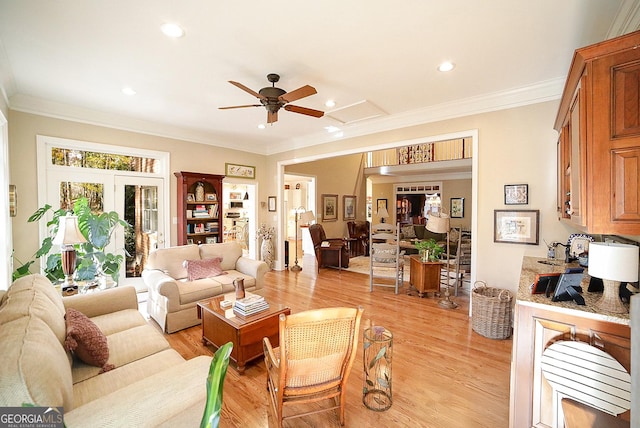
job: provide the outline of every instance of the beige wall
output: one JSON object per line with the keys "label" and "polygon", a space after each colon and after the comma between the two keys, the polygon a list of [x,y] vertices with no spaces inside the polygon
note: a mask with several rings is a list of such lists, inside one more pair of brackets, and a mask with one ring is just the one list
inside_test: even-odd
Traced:
{"label": "beige wall", "polygon": [[[170,246],[177,242],[176,227],[172,220],[176,215],[176,179],[172,172],[179,171],[190,171],[215,174],[225,174],[225,162],[233,162],[245,165],[256,165],[257,183],[268,182],[267,176],[273,177],[273,171],[267,173],[265,166],[265,156],[178,140],[51,118],[19,112],[11,110],[9,116],[9,142],[11,183],[16,184],[19,195],[17,217],[12,218],[13,238],[16,259],[23,262],[29,260],[39,247],[38,229],[36,225],[27,222],[28,218],[37,208],[36,147],[36,135],[42,135],[128,147],[133,147],[170,152],[170,195],[171,214],[168,218],[171,222]],[[259,216],[266,215],[266,209],[260,209]],[[258,188],[259,195],[268,195]],[[260,196],[259,200],[266,200],[266,196]]]}
{"label": "beige wall", "polygon": [[[284,161],[298,158],[339,155],[348,147],[350,151],[359,148],[365,150],[395,142],[477,129],[478,133],[477,171],[478,183],[477,218],[478,226],[474,238],[477,244],[476,277],[492,286],[517,290],[522,256],[527,255],[545,257],[546,249],[543,239],[565,242],[569,234],[575,232],[558,221],[556,215],[556,146],[557,134],[552,128],[558,105],[557,100],[523,107],[474,115],[399,129],[303,149],[298,149],[271,156],[270,162]],[[522,209],[539,209],[541,213],[540,230],[540,245],[526,245],[493,243],[493,213],[495,209],[505,209],[503,185],[513,183],[527,183],[529,187],[529,204]],[[393,188],[388,191],[373,195],[373,204],[378,197],[393,198]],[[471,199],[465,201],[465,210],[471,206]]]}
{"label": "beige wall", "polygon": [[[289,174],[300,174],[316,176],[316,205],[318,212],[316,216],[318,224],[322,224],[328,238],[348,236],[346,222],[343,217],[343,195],[356,195],[356,220],[365,220],[366,216],[366,186],[363,178],[361,166],[363,155],[356,154],[325,159],[313,162],[300,163],[286,166],[285,171]],[[331,194],[338,195],[338,220],[325,222],[320,217],[322,206],[322,194]]]}
{"label": "beige wall", "polygon": [[[36,228],[27,226],[26,219],[36,209],[35,146],[35,135],[39,134],[111,144],[167,151],[171,153],[171,171],[189,170],[223,174],[225,161],[256,165],[260,201],[266,201],[267,195],[279,195],[277,181],[273,179],[279,161],[290,162],[296,159],[307,159],[345,154],[345,148],[366,150],[380,145],[412,139],[477,129],[479,138],[477,178],[478,192],[477,232],[474,238],[477,242],[476,279],[485,280],[490,286],[517,289],[522,255],[545,256],[543,239],[565,241],[572,230],[559,223],[556,217],[556,133],[552,128],[558,102],[547,102],[512,109],[475,115],[379,133],[301,149],[296,149],[267,157],[176,140],[60,120],[11,111],[9,118],[11,177],[20,192],[18,216],[13,219],[13,238],[17,256],[28,259],[38,246]],[[493,210],[506,208],[503,203],[503,186],[510,183],[527,183],[529,187],[529,204],[521,208],[541,210],[540,242],[539,246],[493,243]],[[339,180],[333,183],[323,183],[317,193],[346,194]],[[275,226],[278,216],[260,209],[260,221]],[[378,197],[393,198],[393,191],[390,184],[390,193],[373,194],[373,204]],[[331,234],[341,235],[344,231],[335,222],[336,231],[331,225]],[[358,204],[358,217],[363,216],[364,205]],[[172,195],[175,195],[175,180],[171,180]],[[347,167],[344,172],[355,172],[355,167]],[[171,211],[175,213],[175,201],[171,200]],[[465,200],[465,211],[472,201]],[[170,241],[175,243],[175,230]]]}

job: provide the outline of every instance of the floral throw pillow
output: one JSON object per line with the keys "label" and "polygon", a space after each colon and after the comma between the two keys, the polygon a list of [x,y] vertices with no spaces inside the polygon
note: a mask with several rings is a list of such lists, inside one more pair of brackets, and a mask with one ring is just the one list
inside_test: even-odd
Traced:
{"label": "floral throw pillow", "polygon": [[79,359],[87,364],[102,368],[101,373],[114,369],[114,364],[108,364],[109,354],[107,339],[100,329],[83,313],[72,308],[67,308],[65,317],[67,330],[67,335],[64,344],[65,349],[72,352]]}
{"label": "floral throw pillow", "polygon": [[222,257],[215,257],[215,258],[196,260],[184,260],[183,265],[187,271],[189,281],[193,281],[199,279],[213,277],[226,274],[221,267]]}

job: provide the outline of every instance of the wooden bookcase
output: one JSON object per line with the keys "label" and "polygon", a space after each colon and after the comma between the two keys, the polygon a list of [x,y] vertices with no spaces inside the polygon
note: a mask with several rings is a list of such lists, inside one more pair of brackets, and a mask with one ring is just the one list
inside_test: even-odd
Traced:
{"label": "wooden bookcase", "polygon": [[178,222],[177,239],[178,245],[185,245],[190,243],[199,244],[214,242],[223,242],[223,226],[221,221],[222,217],[223,198],[222,187],[223,175],[206,174],[180,171],[174,173],[177,178],[177,218]]}

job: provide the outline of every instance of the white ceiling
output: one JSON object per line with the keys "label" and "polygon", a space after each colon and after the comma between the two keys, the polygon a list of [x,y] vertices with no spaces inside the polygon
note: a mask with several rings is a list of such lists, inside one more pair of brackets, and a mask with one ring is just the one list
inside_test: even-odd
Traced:
{"label": "white ceiling", "polygon": [[[405,0],[394,2],[379,0],[268,1],[124,0],[0,0],[0,83],[10,108],[265,154],[454,116],[559,98],[574,49],[640,28],[640,0]],[[273,72],[282,75],[278,87],[290,91],[306,84],[314,86],[319,93],[291,104],[329,112],[319,119],[281,110],[278,122],[261,130],[256,127],[267,120],[264,107],[219,111],[220,106],[255,104],[257,99],[226,82],[233,79],[256,91],[267,85],[266,75]],[[168,39],[158,28],[165,22],[179,23],[187,33],[181,39]],[[440,73],[435,67],[446,59],[457,65],[451,73]],[[138,92],[134,97],[122,94],[121,87],[130,86]],[[334,113],[323,104],[329,98],[337,101]],[[344,124],[331,117],[348,117],[356,121]],[[337,133],[326,132],[328,126],[341,128]]]}

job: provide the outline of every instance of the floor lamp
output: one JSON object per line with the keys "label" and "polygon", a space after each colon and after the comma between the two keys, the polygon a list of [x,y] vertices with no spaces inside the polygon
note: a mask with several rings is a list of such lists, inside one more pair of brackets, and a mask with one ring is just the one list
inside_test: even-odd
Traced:
{"label": "floor lamp", "polygon": [[426,229],[434,233],[446,233],[447,238],[446,242],[447,270],[447,276],[445,292],[445,298],[439,301],[438,305],[444,308],[450,309],[454,309],[458,307],[456,303],[450,300],[449,286],[450,274],[450,256],[449,247],[450,217],[444,213],[440,213],[439,215],[431,214],[428,217]]}
{"label": "floor lamp", "polygon": [[315,217],[312,211],[307,211],[304,207],[300,207],[294,210],[295,222],[295,264],[289,269],[294,272],[298,272],[302,270],[302,267],[298,265],[298,222],[303,222],[307,224],[314,220]]}

